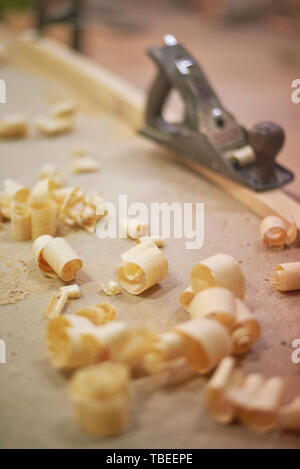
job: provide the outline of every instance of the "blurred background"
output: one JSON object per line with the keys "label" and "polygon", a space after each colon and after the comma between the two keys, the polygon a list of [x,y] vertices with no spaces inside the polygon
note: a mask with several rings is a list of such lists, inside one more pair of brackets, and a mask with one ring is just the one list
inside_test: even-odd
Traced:
{"label": "blurred background", "polygon": [[[300,0],[149,0],[145,2],[137,0],[0,0],[2,24],[17,32],[40,26],[44,34],[69,44],[74,44],[80,51],[142,90],[146,90],[155,73],[153,64],[145,54],[145,49],[150,45],[162,44],[162,35],[172,33],[200,62],[221,99],[242,124],[249,126],[260,120],[275,120],[286,129],[287,142],[282,153],[286,165],[297,173],[300,181],[300,161],[298,157],[300,106],[291,102],[291,83],[296,78],[300,78]],[[76,33],[74,40],[71,24],[75,25]],[[71,21],[54,22],[57,18]],[[49,25],[44,22],[45,18],[51,19]]]}

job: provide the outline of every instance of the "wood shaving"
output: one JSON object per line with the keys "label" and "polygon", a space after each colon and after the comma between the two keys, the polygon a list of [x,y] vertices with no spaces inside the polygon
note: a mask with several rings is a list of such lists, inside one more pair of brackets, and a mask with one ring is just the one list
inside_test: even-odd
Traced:
{"label": "wood shaving", "polygon": [[144,238],[148,236],[149,227],[147,223],[145,223],[137,218],[133,218],[135,219],[124,219],[122,222],[122,233],[132,239],[136,240],[142,237],[144,237]]}
{"label": "wood shaving", "polygon": [[47,116],[39,116],[35,122],[35,129],[43,135],[49,137],[54,137],[63,134],[71,132],[74,128],[75,124],[74,119],[69,117],[60,118],[56,118]]}
{"label": "wood shaving", "polygon": [[245,146],[233,151],[227,152],[225,156],[228,160],[237,165],[240,167],[243,167],[248,165],[254,162],[256,158],[253,150],[251,146],[247,145]]}
{"label": "wood shaving", "polygon": [[46,179],[50,179],[54,181],[56,186],[57,187],[58,187],[62,186],[64,181],[61,173],[56,166],[50,163],[47,163],[42,166],[41,167],[39,171],[39,176],[41,180]]}
{"label": "wood shaving", "polygon": [[31,239],[32,235],[31,226],[31,219],[29,209],[27,204],[19,204],[13,203],[11,207],[11,224],[12,234],[13,238],[17,241],[25,241]]}
{"label": "wood shaving", "polygon": [[263,242],[266,247],[280,250],[281,249],[291,244],[296,240],[298,233],[297,227],[295,223],[289,223],[285,221],[281,218],[277,216],[268,216],[262,220],[260,226],[260,230],[261,238]]}
{"label": "wood shaving", "polygon": [[219,287],[211,287],[203,290],[196,294],[189,305],[189,312],[193,318],[198,318],[205,317],[216,320],[225,326],[230,330],[232,330],[236,322],[236,308],[235,299],[231,291],[227,289]]}
{"label": "wood shaving", "polygon": [[94,435],[101,436],[108,436],[117,435],[124,432],[128,428],[129,422],[129,412],[130,408],[129,385],[130,375],[129,370],[124,364],[118,363],[108,362],[80,370],[72,377],[69,389],[75,413],[76,419],[83,430]]}
{"label": "wood shaving", "polygon": [[27,203],[30,195],[30,190],[26,188],[21,184],[12,179],[8,178],[3,181],[4,189],[0,196],[1,213],[4,218],[10,220],[11,218],[11,211],[12,203],[25,204]]}
{"label": "wood shaving", "polygon": [[254,432],[264,433],[270,431],[276,428],[279,422],[280,406],[283,399],[285,384],[284,379],[279,377],[273,377],[266,379],[261,374],[250,374],[246,378],[239,369],[234,368],[234,363],[233,359],[228,357],[222,360],[210,381],[207,385],[205,395],[205,403],[209,411],[217,421],[223,424],[227,424],[232,422],[236,418],[244,425]]}
{"label": "wood shaving", "polygon": [[275,268],[274,274],[273,283],[276,289],[283,292],[287,291],[300,290],[300,262],[294,262],[288,263],[278,264]]}
{"label": "wood shaving", "polygon": [[245,279],[239,263],[232,257],[228,255],[219,253],[204,260],[193,266],[191,273],[191,283],[194,293],[197,293],[205,288],[217,286],[226,288],[232,291],[235,296],[241,299],[243,299],[245,295]]}
{"label": "wood shaving", "polygon": [[119,321],[110,321],[105,324],[100,326],[96,326],[85,316],[65,314],[52,319],[49,323],[47,331],[47,337],[50,360],[53,366],[57,368],[73,369],[82,367],[106,360],[111,356],[118,356],[118,352],[126,341],[130,334],[129,326],[125,322]]}
{"label": "wood shaving", "polygon": [[100,164],[95,160],[91,158],[77,158],[71,162],[71,167],[72,171],[74,174],[83,173],[95,172],[99,171],[100,167]]}
{"label": "wood shaving", "polygon": [[227,399],[226,394],[227,389],[231,386],[235,386],[240,385],[244,377],[242,373],[235,369],[235,362],[233,358],[229,357],[225,357],[220,363],[206,387],[204,399],[206,407],[212,416],[219,422],[223,424],[228,424],[232,422],[236,415],[236,407]]}
{"label": "wood shaving", "polygon": [[94,325],[99,326],[107,323],[114,320],[116,318],[117,312],[115,308],[111,304],[107,303],[102,303],[98,304],[93,304],[79,310],[75,314],[79,316],[85,317],[91,321]]}
{"label": "wood shaving", "polygon": [[121,255],[122,263],[118,271],[118,278],[121,285],[127,292],[136,295],[141,293],[158,283],[166,277],[168,273],[168,261],[152,240],[149,239],[144,242],[137,245]]}
{"label": "wood shaving", "polygon": [[54,198],[58,205],[59,218],[65,223],[71,226],[77,226],[84,229],[91,234],[95,232],[98,221],[108,214],[105,201],[100,193],[93,193],[89,195],[85,194],[79,187],[71,188],[63,188],[55,190],[53,193]]}
{"label": "wood shaving", "polygon": [[191,367],[185,358],[180,358],[164,363],[157,369],[155,374],[155,378],[159,383],[159,387],[171,387],[181,385],[194,378],[197,376],[197,372]]}
{"label": "wood shaving", "polygon": [[188,312],[190,312],[190,305],[195,295],[194,294],[192,286],[188,286],[181,294],[179,300],[180,298],[180,303],[184,309]]}
{"label": "wood shaving", "polygon": [[179,358],[185,358],[193,369],[199,373],[203,374],[207,373],[217,366],[221,359],[230,354],[232,350],[232,340],[227,329],[219,323],[210,319],[195,319],[184,322],[176,326],[171,330],[159,336],[156,346],[156,350],[152,357],[152,361],[154,365],[154,371],[156,366],[160,367],[159,363],[166,362]]}
{"label": "wood shaving", "polygon": [[232,334],[233,344],[233,353],[237,355],[241,354],[245,354],[250,348],[255,341],[257,341],[260,335],[260,326],[258,321],[255,317],[249,310],[246,306],[240,299],[236,298],[235,300],[236,312],[236,320]]}
{"label": "wood shaving", "polygon": [[300,431],[300,397],[296,397],[293,401],[286,405],[281,407],[279,417],[279,426],[281,430],[288,431]]}
{"label": "wood shaving", "polygon": [[50,302],[44,314],[48,319],[51,319],[59,316],[68,300],[68,299],[72,298],[72,299],[76,298],[76,299],[80,297],[80,290],[77,284],[72,285],[59,288],[59,290],[52,295]]}
{"label": "wood shaving", "polygon": [[236,406],[237,417],[241,423],[253,431],[264,433],[274,429],[278,424],[279,411],[283,396],[285,384],[283,378],[279,377],[274,377],[267,379],[258,374],[249,374],[240,385],[231,387],[227,392],[227,397],[232,405]]}
{"label": "wood shaving", "polygon": [[36,239],[33,244],[33,252],[38,267],[45,275],[54,278],[60,278],[66,282],[73,280],[78,272],[82,267],[83,264],[80,258],[71,247],[64,238],[58,237],[54,238],[49,235],[43,235]]}
{"label": "wood shaving", "polygon": [[101,288],[104,293],[109,296],[117,295],[121,293],[121,291],[120,287],[118,283],[112,280],[106,283],[101,283]]}
{"label": "wood shaving", "polygon": [[31,232],[33,240],[43,235],[49,235],[53,236],[56,234],[57,226],[57,206],[53,200],[49,199],[50,200],[46,200],[38,202],[32,202],[29,207],[30,212],[31,226]]}
{"label": "wood shaving", "polygon": [[6,139],[21,138],[26,136],[28,131],[28,125],[26,120],[23,116],[19,115],[7,115],[0,119],[0,138]]}
{"label": "wood shaving", "polygon": [[60,102],[52,106],[50,113],[53,117],[58,118],[67,118],[74,117],[76,113],[77,109],[77,108],[76,104],[72,101],[71,100],[68,100]]}

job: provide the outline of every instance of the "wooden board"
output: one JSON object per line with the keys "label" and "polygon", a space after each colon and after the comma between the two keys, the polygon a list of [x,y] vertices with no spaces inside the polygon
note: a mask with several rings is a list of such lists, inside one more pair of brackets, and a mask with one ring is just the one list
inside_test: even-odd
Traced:
{"label": "wooden board", "polygon": [[[188,317],[179,305],[178,296],[188,284],[190,269],[196,261],[218,252],[230,253],[240,261],[247,280],[246,302],[261,321],[262,337],[240,364],[247,373],[257,371],[269,376],[276,374],[286,376],[288,385],[287,400],[300,393],[299,366],[291,362],[291,341],[300,337],[299,314],[299,294],[283,295],[275,291],[271,284],[273,269],[278,262],[287,262],[299,259],[299,251],[295,248],[273,253],[264,249],[258,237],[259,218],[233,199],[171,158],[163,158],[164,154],[159,148],[136,134],[133,127],[138,125],[136,114],[125,103],[128,98],[127,89],[123,101],[116,98],[125,91],[123,85],[100,68],[47,41],[34,45],[20,41],[12,45],[13,54],[11,64],[1,67],[0,74],[8,83],[8,102],[0,111],[4,113],[21,111],[31,118],[48,110],[50,104],[66,96],[76,99],[80,106],[80,114],[76,133],[55,139],[46,139],[32,134],[25,141],[1,142],[0,178],[11,177],[31,186],[37,178],[39,166],[50,161],[62,170],[69,184],[79,185],[85,190],[101,190],[106,200],[117,203],[119,194],[128,194],[128,203],[140,201],[150,206],[150,202],[205,202],[205,241],[202,249],[195,251],[185,249],[184,240],[170,239],[164,249],[169,260],[170,274],[160,285],[138,297],[125,294],[110,299],[117,308],[119,317],[132,323],[147,323],[160,332]],[[215,423],[203,408],[202,394],[207,378],[200,377],[182,386],[169,390],[156,389],[153,381],[145,379],[132,382],[134,396],[131,428],[127,433],[116,438],[98,440],[82,433],[74,422],[67,392],[67,378],[54,371],[48,362],[45,340],[47,321],[43,317],[43,311],[52,293],[61,285],[59,280],[46,279],[36,270],[31,251],[31,242],[17,243],[11,239],[10,226],[6,225],[0,236],[0,302],[9,304],[2,304],[0,314],[0,335],[7,343],[7,364],[0,366],[0,446],[6,448],[18,447],[101,448],[212,448],[217,447],[238,448],[299,447],[298,436],[276,433],[258,437],[237,425],[225,428]],[[82,299],[71,301],[66,310],[71,313],[83,305],[105,299],[99,292],[101,281],[111,278],[120,261],[120,254],[135,243],[129,240],[101,240],[84,232],[65,229],[61,232],[84,259],[84,268],[78,277],[82,293]],[[76,145],[86,145],[94,151],[101,164],[101,172],[90,175],[70,175],[69,151]],[[94,93],[96,83],[82,81],[86,69],[88,75],[111,79],[111,88]],[[68,65],[68,59],[77,63],[78,75]],[[133,91],[129,91],[134,102],[142,104]]]}

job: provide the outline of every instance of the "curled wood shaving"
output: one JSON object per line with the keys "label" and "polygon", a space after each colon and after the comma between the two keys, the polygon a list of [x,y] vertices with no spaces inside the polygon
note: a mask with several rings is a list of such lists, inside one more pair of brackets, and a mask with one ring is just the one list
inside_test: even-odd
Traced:
{"label": "curled wood shaving", "polygon": [[45,311],[45,316],[49,319],[51,319],[60,315],[68,299],[68,295],[67,294],[63,294],[59,291],[54,293],[46,310]]}
{"label": "curled wood shaving", "polygon": [[190,313],[192,317],[197,318],[205,317],[216,320],[228,328],[232,335],[233,345],[233,354],[242,354],[246,353],[254,342],[258,340],[260,333],[260,327],[258,321],[245,305],[242,300],[234,297],[230,290],[219,287],[215,287],[207,288],[194,295],[192,287],[188,287],[180,296],[180,301],[183,307]]}
{"label": "curled wood shaving", "polygon": [[48,200],[53,200],[53,194],[56,188],[56,184],[54,180],[50,178],[46,178],[36,183],[31,192],[29,199],[29,203],[39,202],[50,201]]}
{"label": "curled wood shaving", "polygon": [[53,236],[56,234],[57,224],[57,206],[53,200],[49,199],[50,200],[46,200],[38,202],[32,202],[29,207],[30,212],[31,226],[32,239],[34,240],[39,237],[43,235],[49,235]]}
{"label": "curled wood shaving", "polygon": [[33,244],[33,252],[38,266],[45,275],[54,278],[60,277],[65,283],[74,279],[78,270],[82,269],[82,261],[65,239],[60,237],[54,238],[48,235],[43,235],[36,239]]}
{"label": "curled wood shaving", "polygon": [[238,355],[241,354],[245,354],[250,348],[255,341],[257,341],[260,335],[260,327],[259,323],[253,314],[249,310],[246,306],[240,299],[236,298],[235,300],[236,312],[236,320],[232,334],[233,344],[233,353]]}
{"label": "curled wood shaving", "polygon": [[6,139],[10,139],[24,137],[28,134],[28,125],[26,120],[23,116],[19,115],[7,115],[0,119],[0,138]]}
{"label": "curled wood shaving", "polygon": [[107,347],[97,335],[98,328],[91,323],[87,318],[74,315],[64,314],[50,320],[47,330],[47,339],[50,362],[55,368],[62,369],[70,369],[79,368],[105,360],[109,357],[109,352]]}
{"label": "curled wood shaving", "polygon": [[201,291],[195,295],[189,305],[189,311],[192,317],[197,318],[205,317],[216,320],[225,326],[230,330],[234,327],[236,320],[236,306],[234,297],[231,291],[227,289],[219,287],[212,287]]}
{"label": "curled wood shaving", "polygon": [[186,358],[191,366],[198,372],[202,374],[207,373],[216,367],[222,358],[228,355],[232,352],[232,339],[227,329],[216,321],[208,319],[193,319],[179,325],[175,326],[174,330],[180,334],[188,340],[188,347],[186,351]]}
{"label": "curled wood shaving", "polygon": [[107,213],[107,208],[105,202],[101,193],[100,192],[96,192],[94,193],[85,195],[84,202],[85,200],[85,204],[90,206],[96,210],[96,214],[98,215],[105,216]]}
{"label": "curled wood shaving", "polygon": [[110,359],[121,362],[126,364],[132,368],[136,368],[142,363],[145,356],[150,353],[154,352],[157,340],[157,336],[145,326],[135,326],[130,329],[128,334],[118,348],[114,350],[112,348],[110,355]]}
{"label": "curled wood shaving", "polygon": [[294,262],[288,263],[278,264],[275,268],[274,274],[273,283],[276,289],[283,292],[287,291],[298,290],[300,289],[300,262]]}
{"label": "curled wood shaving", "polygon": [[226,156],[227,159],[240,167],[243,167],[248,165],[254,162],[256,158],[253,150],[251,146],[247,145],[233,151],[227,152],[225,156]]}
{"label": "curled wood shaving", "polygon": [[251,430],[262,433],[267,432],[273,429],[277,426],[280,406],[283,398],[284,388],[284,380],[280,377],[273,377],[266,380],[259,374],[252,374],[247,376],[239,386],[234,386],[228,390],[227,397],[232,405],[236,405],[237,416],[241,423],[242,423]]}
{"label": "curled wood shaving", "polygon": [[188,286],[183,292],[180,296],[180,303],[184,309],[188,312],[190,312],[190,305],[195,295],[194,294],[192,286]]}
{"label": "curled wood shaving", "polygon": [[110,360],[125,363],[132,368],[134,368],[141,364],[146,355],[155,351],[155,347],[157,338],[149,329],[143,326],[138,326],[130,328],[126,322],[114,320],[116,312],[112,306],[106,303],[98,305],[91,305],[78,311],[75,315],[66,314],[58,316],[51,320],[48,327],[48,345],[51,363],[55,368],[77,368],[105,360]]}
{"label": "curled wood shaving", "polygon": [[80,290],[77,284],[72,285],[59,288],[59,290],[52,295],[50,302],[44,314],[48,319],[52,319],[60,315],[66,303],[70,298],[74,299],[80,297]]}
{"label": "curled wood shaving", "polygon": [[239,369],[234,368],[234,363],[233,359],[228,357],[222,360],[207,386],[205,394],[205,403],[209,411],[216,420],[224,424],[228,424],[236,418],[243,424],[251,430],[262,433],[273,430],[278,424],[280,407],[283,397],[285,385],[283,378],[277,377],[272,377],[266,380],[261,374],[250,374],[246,378]]}
{"label": "curled wood shaving", "polygon": [[149,239],[137,245],[121,255],[122,263],[118,271],[118,278],[121,285],[127,292],[135,295],[139,294],[160,282],[168,274],[168,261],[152,240]]}
{"label": "curled wood shaving", "polygon": [[288,431],[300,431],[300,397],[296,397],[293,401],[286,405],[281,407],[279,415],[279,426],[281,430]]}
{"label": "curled wood shaving", "polygon": [[175,359],[184,357],[187,355],[188,343],[188,339],[184,336],[180,335],[177,331],[172,330],[164,333],[159,336],[156,346],[156,350],[151,354],[147,357],[147,363],[148,367],[152,369],[153,372],[161,368],[161,364]]}
{"label": "curled wood shaving", "polygon": [[[56,181],[60,175],[56,173],[56,169],[50,165],[46,165],[41,173],[43,178],[37,182],[31,191],[12,179],[6,179],[4,182],[4,190],[0,196],[0,207],[2,218],[11,219],[12,203],[25,206],[28,202],[29,206],[32,237],[35,239],[43,234],[49,234],[53,236],[56,235],[57,219],[70,226],[75,227],[79,227],[90,233],[95,232],[98,221],[108,214],[107,206],[100,192],[96,192],[86,195],[80,187],[58,187]],[[54,177],[45,177],[51,175]]]}
{"label": "curled wood shaving", "polygon": [[91,233],[95,232],[98,221],[107,215],[108,212],[106,204],[101,194],[99,193],[93,193],[95,194],[87,195],[84,197],[82,209],[76,212],[76,206],[73,213],[72,210],[70,214],[76,221],[77,225],[81,227],[87,231]]}
{"label": "curled wood shaving", "polygon": [[207,373],[217,366],[221,359],[231,353],[232,349],[232,341],[228,330],[218,322],[208,319],[192,319],[176,326],[171,330],[159,336],[157,342],[155,351],[151,357],[148,357],[148,366],[152,366],[154,371],[160,368],[160,363],[176,359],[182,357],[186,359],[191,367],[197,372],[203,374]]}
{"label": "curled wood shaving", "polygon": [[97,222],[108,213],[105,201],[100,193],[94,193],[86,196],[83,191],[78,187],[63,188],[56,190],[53,193],[54,198],[58,204],[59,218],[65,223],[71,226],[77,226],[82,228],[91,233],[95,232]]}
{"label": "curled wood shaving", "polygon": [[101,303],[99,304],[93,304],[79,310],[75,314],[79,316],[85,317],[90,320],[93,324],[97,326],[105,324],[115,319],[117,313],[115,308],[111,304],[107,303]]}
{"label": "curled wood shaving", "polygon": [[11,219],[11,211],[12,203],[23,204],[27,204],[30,194],[30,190],[12,179],[6,178],[3,183],[4,187],[4,191],[1,193],[0,198],[1,210],[3,217],[9,220]]}
{"label": "curled wood shaving", "polygon": [[31,219],[29,209],[27,204],[20,204],[12,203],[11,210],[11,224],[12,234],[13,238],[17,241],[25,241],[31,239],[32,234],[31,231]]}
{"label": "curled wood shaving", "polygon": [[10,202],[9,205],[2,194],[0,196],[1,218],[2,221],[7,220],[11,220],[11,206]]}
{"label": "curled wood shaving", "polygon": [[240,370],[235,370],[235,360],[231,357],[225,357],[220,363],[206,387],[205,394],[205,405],[212,416],[219,422],[223,424],[228,424],[233,421],[236,415],[236,407],[226,398],[226,392],[229,386],[238,386],[244,378]]}
{"label": "curled wood shaving", "polygon": [[67,187],[59,189],[53,191],[53,197],[58,205],[59,213],[61,219],[68,216],[69,212],[74,206],[78,204],[84,200],[84,192],[78,187]]}
{"label": "curled wood shaving", "polygon": [[193,266],[191,273],[191,285],[195,294],[204,289],[210,287],[215,287],[215,286],[227,288],[238,298],[243,299],[245,295],[245,279],[239,263],[232,257],[228,255],[219,253],[204,260]]}
{"label": "curled wood shaving", "polygon": [[285,245],[290,245],[295,241],[297,237],[298,231],[297,227],[295,223],[289,223],[277,216],[268,216],[262,220],[260,226],[260,230],[261,238],[265,246],[269,248],[283,249]]}
{"label": "curled wood shaving", "polygon": [[121,293],[121,290],[119,285],[116,281],[112,280],[106,283],[101,283],[101,287],[103,292],[107,295],[110,296],[117,295]]}
{"label": "curled wood shaving", "polygon": [[[191,367],[185,358],[178,358],[168,362],[161,363],[159,367],[153,368],[151,365],[150,368],[146,368],[146,372],[153,374],[154,371],[156,381],[158,382],[160,387],[170,387],[177,386],[183,384],[197,376],[197,372]],[[151,354],[150,354],[144,358],[151,357]],[[147,367],[147,360],[146,362],[145,362]]]}
{"label": "curled wood shaving", "polygon": [[147,237],[149,228],[147,223],[145,223],[141,220],[137,218],[133,218],[135,219],[124,219],[122,222],[122,232],[127,236],[131,238],[136,240],[142,237]]}
{"label": "curled wood shaving", "polygon": [[70,387],[70,393],[75,412],[76,419],[83,430],[94,435],[101,436],[108,436],[117,435],[124,432],[128,428],[129,420],[130,401],[129,392],[129,385],[130,375],[129,370],[125,365],[120,363],[107,362],[102,364],[91,366],[75,373],[71,380]]}

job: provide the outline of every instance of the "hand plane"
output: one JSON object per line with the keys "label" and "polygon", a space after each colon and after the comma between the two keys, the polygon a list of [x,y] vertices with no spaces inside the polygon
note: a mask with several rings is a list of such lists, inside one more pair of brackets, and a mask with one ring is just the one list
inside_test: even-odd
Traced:
{"label": "hand plane", "polygon": [[[202,69],[193,57],[177,41],[172,35],[165,35],[164,40],[164,46],[148,48],[148,53],[158,67],[158,73],[150,89],[146,105],[145,120],[145,128],[139,132],[162,144],[173,152],[177,153],[182,158],[203,166],[256,191],[264,191],[280,187],[293,179],[293,173],[275,162],[275,158],[283,145],[285,137],[283,129],[279,125],[272,122],[261,122],[249,130],[240,125],[233,116],[223,105],[209,83]],[[180,122],[169,122],[162,116],[168,96],[173,88],[181,94],[184,105],[184,113]]]}

